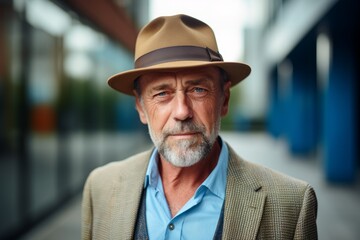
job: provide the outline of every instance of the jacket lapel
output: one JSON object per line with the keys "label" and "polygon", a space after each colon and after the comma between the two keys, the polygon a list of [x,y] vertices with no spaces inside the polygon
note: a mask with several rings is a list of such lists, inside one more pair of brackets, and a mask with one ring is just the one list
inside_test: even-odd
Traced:
{"label": "jacket lapel", "polygon": [[131,161],[132,163],[126,168],[126,172],[121,175],[117,180],[113,182],[113,193],[110,201],[111,211],[110,226],[111,224],[110,233],[110,239],[132,239],[133,237],[136,219],[141,197],[143,190],[146,171],[151,152],[151,150],[140,156],[136,156],[137,161]]}
{"label": "jacket lapel", "polygon": [[266,193],[261,190],[261,184],[253,174],[249,166],[239,157],[235,153],[229,146],[229,162],[226,194],[224,220],[223,239],[244,239],[248,240],[252,239],[256,239],[257,234],[260,224],[263,212],[264,205],[266,197]]}

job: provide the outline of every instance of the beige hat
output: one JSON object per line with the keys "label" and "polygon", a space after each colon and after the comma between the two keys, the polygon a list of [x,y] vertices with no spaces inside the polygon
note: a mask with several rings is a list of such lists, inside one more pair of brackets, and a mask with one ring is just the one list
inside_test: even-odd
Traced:
{"label": "beige hat", "polygon": [[134,84],[134,80],[144,74],[152,72],[172,71],[197,67],[212,66],[216,66],[222,68],[227,74],[233,86],[238,83],[249,75],[251,70],[249,66],[245,64],[237,62],[224,62],[221,55],[218,51],[216,40],[212,29],[202,21],[186,15],[177,15],[173,16],[160,17],[155,19],[141,29],[138,35],[135,48],[135,69],[122,72],[113,76],[108,79],[108,84],[116,90],[129,95],[133,95]]}

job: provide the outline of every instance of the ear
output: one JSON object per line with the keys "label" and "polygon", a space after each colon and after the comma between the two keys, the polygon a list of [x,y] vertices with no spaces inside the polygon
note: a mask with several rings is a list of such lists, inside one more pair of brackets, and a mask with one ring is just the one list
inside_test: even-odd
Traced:
{"label": "ear", "polygon": [[141,121],[143,124],[147,124],[147,119],[143,108],[143,104],[141,102],[141,98],[134,89],[133,93],[134,92],[136,104],[136,109],[139,115],[139,117]]}
{"label": "ear", "polygon": [[230,92],[231,82],[229,81],[227,81],[224,86],[224,95],[223,104],[221,108],[221,116],[224,117],[228,112],[229,106]]}

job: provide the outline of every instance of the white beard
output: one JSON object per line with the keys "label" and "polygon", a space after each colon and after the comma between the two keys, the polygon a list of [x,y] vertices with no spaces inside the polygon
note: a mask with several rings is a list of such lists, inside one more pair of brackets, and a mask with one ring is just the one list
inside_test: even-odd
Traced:
{"label": "white beard", "polygon": [[[152,130],[150,124],[148,124],[149,133],[152,140],[154,144],[157,148],[159,152],[164,158],[166,160],[174,166],[179,167],[188,167],[193,165],[197,163],[201,160],[205,158],[210,152],[217,138],[220,127],[220,119],[218,119],[214,129],[209,136],[206,136],[205,128],[204,126],[195,124],[192,120],[190,120],[179,122],[171,129],[166,129],[162,132],[160,136],[155,135]],[[183,132],[186,131],[195,131],[201,133],[201,139],[200,143],[197,143],[197,139],[185,139],[177,140],[175,144],[170,144],[168,138],[169,134],[174,134]]]}

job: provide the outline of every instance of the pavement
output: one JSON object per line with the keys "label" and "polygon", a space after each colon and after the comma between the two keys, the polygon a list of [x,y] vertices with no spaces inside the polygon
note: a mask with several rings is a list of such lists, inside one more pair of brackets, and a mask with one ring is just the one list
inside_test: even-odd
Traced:
{"label": "pavement", "polygon": [[[305,157],[293,156],[289,154],[286,142],[282,139],[275,139],[269,136],[265,133],[246,133],[222,132],[221,135],[237,152],[241,156],[247,160],[261,164],[273,169],[306,181],[310,183],[314,188],[318,199],[318,219],[317,219],[319,239],[334,240],[354,240],[359,239],[360,233],[360,182],[358,181],[350,185],[341,185],[331,184],[325,181],[322,164],[321,150],[310,156]],[[22,240],[56,240],[65,239],[70,240],[81,239],[81,194],[79,194],[62,209],[51,216],[48,219],[28,233]]]}

